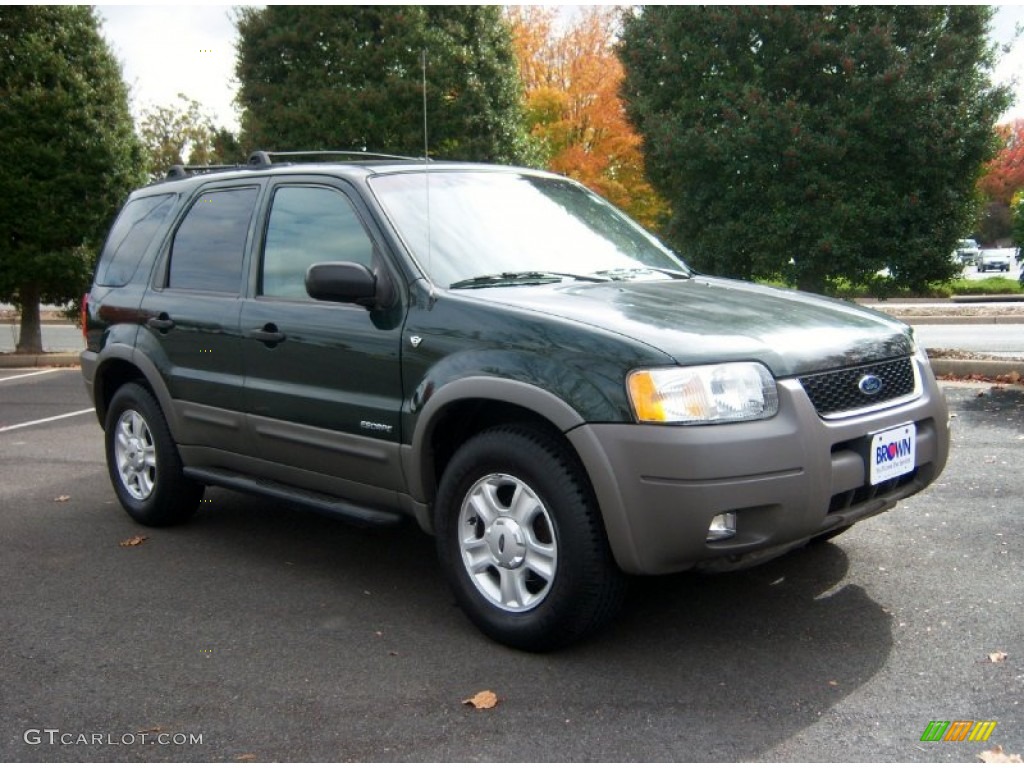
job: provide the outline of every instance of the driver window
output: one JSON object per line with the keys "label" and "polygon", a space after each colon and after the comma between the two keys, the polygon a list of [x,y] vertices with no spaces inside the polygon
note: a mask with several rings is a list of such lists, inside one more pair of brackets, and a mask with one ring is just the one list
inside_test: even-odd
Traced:
{"label": "driver window", "polygon": [[279,187],[274,194],[264,247],[261,277],[261,296],[292,299],[309,299],[305,286],[306,271],[313,263],[339,261],[356,262],[373,269],[373,245],[349,200],[337,190],[321,187]]}

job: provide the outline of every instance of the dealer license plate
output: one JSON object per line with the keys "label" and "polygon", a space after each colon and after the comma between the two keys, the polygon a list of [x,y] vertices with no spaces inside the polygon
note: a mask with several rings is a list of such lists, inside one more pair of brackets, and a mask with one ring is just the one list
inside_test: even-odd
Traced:
{"label": "dealer license plate", "polygon": [[916,431],[915,424],[911,423],[873,434],[869,456],[870,474],[870,484],[875,485],[911,472],[915,467]]}

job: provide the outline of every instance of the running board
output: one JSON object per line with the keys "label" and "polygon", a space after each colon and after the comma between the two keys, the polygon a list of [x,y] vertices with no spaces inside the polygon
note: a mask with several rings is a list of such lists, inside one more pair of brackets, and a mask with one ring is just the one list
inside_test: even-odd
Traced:
{"label": "running board", "polygon": [[266,497],[303,507],[326,516],[365,526],[389,526],[398,524],[404,519],[401,514],[362,506],[350,503],[329,495],[316,493],[222,469],[185,467],[182,472],[188,478],[201,483]]}

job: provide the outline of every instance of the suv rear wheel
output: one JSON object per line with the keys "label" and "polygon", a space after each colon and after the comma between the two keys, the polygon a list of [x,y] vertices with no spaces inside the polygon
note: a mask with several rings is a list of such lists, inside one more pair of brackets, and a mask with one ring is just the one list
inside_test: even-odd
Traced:
{"label": "suv rear wheel", "polygon": [[109,474],[120,503],[134,520],[148,526],[165,526],[183,523],[194,514],[204,490],[203,486],[184,477],[180,458],[161,410],[150,392],[135,382],[122,385],[112,399],[106,416],[105,431],[106,456]]}
{"label": "suv rear wheel", "polygon": [[440,483],[435,515],[439,556],[459,605],[485,634],[509,646],[534,651],[551,650],[573,642],[599,629],[615,615],[623,600],[625,579],[612,559],[592,491],[575,456],[555,436],[533,426],[508,426],[488,430],[467,441],[454,455]]}

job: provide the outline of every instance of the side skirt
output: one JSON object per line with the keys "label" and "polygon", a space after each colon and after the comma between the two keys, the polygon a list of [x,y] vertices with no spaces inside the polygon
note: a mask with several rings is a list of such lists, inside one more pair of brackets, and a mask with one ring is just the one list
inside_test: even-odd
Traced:
{"label": "side skirt", "polygon": [[186,467],[183,471],[186,476],[198,482],[262,496],[303,507],[326,516],[363,526],[389,526],[399,524],[404,518],[401,514],[358,505],[328,495],[305,490],[268,480],[256,478],[229,470],[221,469]]}

